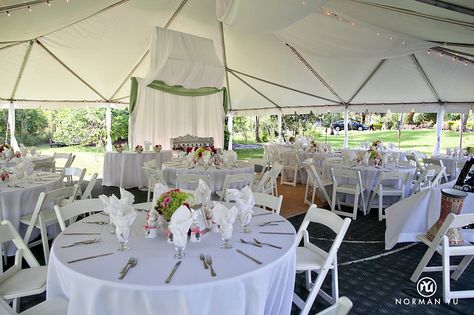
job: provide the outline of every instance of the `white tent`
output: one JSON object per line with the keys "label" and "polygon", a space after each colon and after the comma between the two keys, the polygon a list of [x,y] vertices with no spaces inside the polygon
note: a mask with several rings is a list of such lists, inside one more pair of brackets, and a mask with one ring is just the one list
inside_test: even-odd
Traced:
{"label": "white tent", "polygon": [[471,1],[453,0],[327,0],[114,0],[48,1],[37,1],[29,8],[20,0],[11,0],[0,8],[0,100],[7,108],[12,101],[16,108],[63,106],[103,105],[126,106],[128,102],[131,77],[144,77],[150,63],[148,49],[151,36],[155,26],[212,39],[218,56],[226,69],[226,85],[230,94],[230,114],[245,115],[339,111],[405,112],[411,110],[427,112],[466,112],[474,106],[474,6]]}

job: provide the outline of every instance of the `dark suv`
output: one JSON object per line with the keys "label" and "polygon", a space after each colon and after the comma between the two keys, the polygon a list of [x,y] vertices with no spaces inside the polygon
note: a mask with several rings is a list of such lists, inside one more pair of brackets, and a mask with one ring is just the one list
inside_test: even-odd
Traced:
{"label": "dark suv", "polygon": [[[360,131],[367,130],[368,128],[368,126],[364,124],[357,122],[348,120],[348,129],[351,130],[356,130]],[[333,128],[337,131],[344,130],[344,120],[341,120],[333,122]]]}

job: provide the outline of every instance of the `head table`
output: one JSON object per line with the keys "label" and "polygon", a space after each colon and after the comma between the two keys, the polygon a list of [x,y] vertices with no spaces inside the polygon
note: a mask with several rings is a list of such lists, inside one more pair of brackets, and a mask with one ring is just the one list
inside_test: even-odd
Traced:
{"label": "head table", "polygon": [[[250,234],[241,234],[239,224],[236,220],[231,241],[234,249],[219,249],[220,234],[209,232],[203,236],[200,243],[188,242],[185,250],[186,256],[169,284],[165,284],[165,280],[178,260],[173,258],[174,246],[168,243],[160,230],[158,238],[148,239],[144,237],[143,227],[145,223],[144,212],[139,212],[132,229],[128,251],[117,251],[118,244],[116,236],[110,233],[111,225],[85,224],[79,221],[67,228],[66,232],[99,232],[100,236],[83,235],[59,235],[53,244],[48,268],[47,298],[51,299],[60,294],[65,295],[69,300],[68,315],[117,314],[290,314],[295,276],[295,231],[292,225],[285,220],[276,226],[259,227],[259,223],[275,220],[284,220],[276,214],[256,216],[252,219]],[[119,272],[131,256],[138,258],[138,264],[132,268],[123,280],[118,279]],[[209,269],[204,269],[199,253],[211,255],[217,277],[211,277]],[[282,247],[281,249],[265,246],[261,248],[239,242],[240,237],[251,242],[253,238]],[[95,244],[61,248],[74,242],[99,236],[101,241]],[[67,261],[112,251],[112,255],[71,263]],[[239,249],[261,261],[261,265],[238,253],[235,249]],[[273,231],[293,233],[289,235],[281,234],[277,235],[261,234],[260,231]],[[91,221],[105,219],[103,215],[97,214],[85,219]],[[258,213],[265,213],[263,209],[253,209]]]}
{"label": "head table", "polygon": [[153,159],[157,161],[159,167],[161,167],[162,163],[172,159],[172,152],[168,150],[164,150],[159,152],[151,151],[145,151],[141,153],[131,152],[130,151],[121,153],[115,152],[106,152],[104,157],[103,180],[103,185],[108,186],[121,187],[127,189],[137,187],[143,187],[148,185],[148,180],[142,170],[143,162],[149,161]]}
{"label": "head table", "polygon": [[[223,189],[224,182],[227,175],[247,173],[252,174],[254,173],[254,165],[249,163],[240,161],[234,166],[226,166],[222,165],[216,166],[212,165],[205,169],[204,166],[198,164],[190,166],[188,165],[184,165],[179,161],[170,161],[163,163],[163,174],[167,183],[173,186],[176,186],[177,176],[179,174],[185,174],[210,175],[210,188],[212,192],[219,191]],[[186,189],[195,189],[195,187],[180,187]],[[230,187],[231,188],[243,188],[236,186]]]}

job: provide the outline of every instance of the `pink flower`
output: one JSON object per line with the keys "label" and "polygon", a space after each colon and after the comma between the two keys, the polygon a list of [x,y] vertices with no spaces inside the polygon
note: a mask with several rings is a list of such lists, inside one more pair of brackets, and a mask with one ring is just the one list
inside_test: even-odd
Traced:
{"label": "pink flower", "polygon": [[169,203],[171,202],[171,198],[168,196],[167,196],[163,199],[162,206],[164,208],[168,207]]}

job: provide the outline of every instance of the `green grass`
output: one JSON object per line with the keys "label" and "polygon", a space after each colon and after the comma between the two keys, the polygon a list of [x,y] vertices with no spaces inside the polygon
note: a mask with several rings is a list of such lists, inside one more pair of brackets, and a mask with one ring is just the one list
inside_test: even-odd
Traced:
{"label": "green grass", "polygon": [[[76,158],[73,165],[79,167],[87,169],[87,177],[96,172],[102,177],[103,171],[104,147],[90,147],[74,146],[59,148],[51,148],[48,146],[38,146],[38,150],[43,154],[51,155],[55,152],[63,152],[76,154]],[[435,130],[402,130],[402,133],[400,146],[401,150],[415,150],[431,154],[435,143],[436,135]],[[362,141],[371,141],[380,140],[386,144],[393,143],[398,148],[397,131],[366,131],[362,132],[354,131],[349,131],[349,146],[354,147],[358,147]],[[454,131],[443,131],[442,136],[442,147],[441,152],[445,152],[445,148],[458,146],[458,133]],[[256,148],[254,149],[244,149],[236,150],[239,159],[263,158],[263,148]],[[327,142],[333,145],[334,148],[342,148],[344,136],[342,131],[339,135],[327,136]],[[463,136],[463,147],[469,146],[474,146],[474,132],[466,132]],[[317,142],[324,143],[326,138],[323,136],[317,139]]]}

